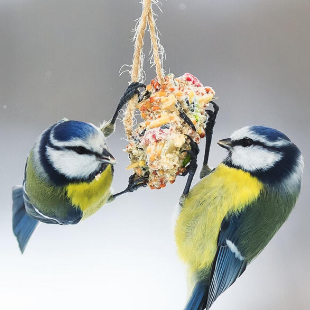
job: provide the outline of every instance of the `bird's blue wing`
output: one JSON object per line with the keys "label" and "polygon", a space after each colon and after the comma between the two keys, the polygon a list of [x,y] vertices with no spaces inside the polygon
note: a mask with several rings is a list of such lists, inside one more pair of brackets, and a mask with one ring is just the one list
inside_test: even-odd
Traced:
{"label": "bird's blue wing", "polygon": [[13,204],[13,231],[18,241],[21,252],[23,253],[28,242],[39,222],[35,219],[29,216],[26,212],[24,200],[23,195],[23,187],[21,186],[14,187],[12,192]]}
{"label": "bird's blue wing", "polygon": [[242,274],[246,267],[247,263],[238,249],[239,233],[239,228],[241,223],[239,215],[233,215],[223,220],[218,238],[218,249],[213,263],[209,281],[208,282],[200,281],[194,287],[191,297],[186,305],[185,310],[208,310],[220,294],[224,292],[229,286],[233,284],[236,279]]}
{"label": "bird's blue wing", "polygon": [[240,225],[240,220],[238,215],[233,215],[224,220],[222,224],[218,240],[218,250],[213,265],[212,269],[207,301],[206,305],[206,309],[209,309],[218,296],[234,283],[237,278],[243,273],[246,267],[247,263],[245,259],[239,251],[237,246],[238,244],[238,229]]}
{"label": "bird's blue wing", "polygon": [[184,310],[201,310],[205,309],[205,307],[207,300],[208,286],[205,282],[199,281],[195,286],[191,295],[191,297],[188,302]]}

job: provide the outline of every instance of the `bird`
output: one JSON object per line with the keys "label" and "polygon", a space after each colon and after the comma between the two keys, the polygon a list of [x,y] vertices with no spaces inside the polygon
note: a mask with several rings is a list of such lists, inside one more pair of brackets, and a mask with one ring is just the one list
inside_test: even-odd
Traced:
{"label": "bird", "polygon": [[208,310],[219,296],[235,282],[237,278],[241,276],[253,259],[259,255],[282,225],[287,219],[295,205],[300,192],[304,161],[300,150],[286,135],[275,129],[262,126],[246,126],[234,132],[229,138],[221,140],[217,143],[228,151],[227,157],[213,170],[199,181],[180,202],[179,212],[175,227],[175,237],[178,253],[188,269],[188,285],[189,297],[184,310]]}
{"label": "bird", "polygon": [[12,193],[13,203],[13,231],[18,241],[21,252],[23,253],[28,242],[39,222],[62,225],[75,224],[95,213],[100,207],[106,203],[111,195],[110,189],[113,177],[115,159],[108,149],[106,144],[104,135],[98,127],[90,123],[72,120],[62,119],[45,130],[37,139],[28,156],[25,169],[23,185],[13,187]]}
{"label": "bird", "polygon": [[75,224],[92,215],[106,203],[112,201],[119,196],[146,186],[146,179],[133,175],[129,177],[128,185],[123,191],[113,194],[111,188],[114,171],[115,159],[108,149],[105,139],[114,132],[116,119],[122,107],[135,95],[140,95],[139,88],[146,86],[140,83],[131,83],[121,98],[113,117],[110,122],[105,122],[99,127],[87,122],[63,119],[46,129],[37,139],[28,156],[25,169],[23,185],[13,187],[12,191],[13,209],[13,232],[17,239],[22,254],[28,242],[39,222],[62,225]]}

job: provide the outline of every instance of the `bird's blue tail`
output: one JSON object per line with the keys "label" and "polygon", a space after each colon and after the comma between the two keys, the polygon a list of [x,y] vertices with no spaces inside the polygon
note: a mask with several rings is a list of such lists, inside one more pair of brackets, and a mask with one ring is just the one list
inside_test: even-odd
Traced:
{"label": "bird's blue tail", "polygon": [[21,252],[23,253],[28,242],[37,225],[38,225],[38,221],[27,214],[25,208],[23,196],[23,186],[16,186],[12,188],[13,208],[13,230],[14,234],[17,238]]}
{"label": "bird's blue tail", "polygon": [[192,294],[184,310],[203,310],[206,308],[208,293],[208,286],[207,284],[202,282],[198,282],[195,286],[193,290]]}

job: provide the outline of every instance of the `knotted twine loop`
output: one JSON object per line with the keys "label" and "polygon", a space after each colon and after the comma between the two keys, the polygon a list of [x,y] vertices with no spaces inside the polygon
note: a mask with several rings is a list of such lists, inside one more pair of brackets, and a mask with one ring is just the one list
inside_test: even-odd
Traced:
{"label": "knotted twine loop", "polygon": [[[164,77],[160,59],[158,47],[156,30],[156,26],[153,14],[152,5],[152,0],[143,0],[143,10],[139,22],[136,33],[135,40],[135,45],[132,68],[131,71],[131,82],[139,82],[140,78],[141,78],[140,73],[142,54],[144,39],[145,31],[148,23],[149,27],[153,51],[154,62],[156,67],[156,72],[158,81],[161,85],[164,81]],[[123,122],[127,138],[130,140],[132,135],[135,106],[138,101],[138,95],[135,95],[128,103]]]}

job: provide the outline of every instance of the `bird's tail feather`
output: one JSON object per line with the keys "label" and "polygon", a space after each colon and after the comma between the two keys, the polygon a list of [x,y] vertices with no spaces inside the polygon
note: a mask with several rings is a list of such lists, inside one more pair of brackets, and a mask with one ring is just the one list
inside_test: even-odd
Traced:
{"label": "bird's tail feather", "polygon": [[13,206],[13,231],[18,241],[21,252],[23,253],[28,242],[37,225],[38,225],[38,221],[27,214],[25,208],[23,196],[23,186],[14,186],[12,190]]}
{"label": "bird's tail feather", "polygon": [[208,286],[207,284],[202,282],[198,282],[195,286],[192,293],[190,298],[184,310],[204,310],[206,306],[207,302],[208,292]]}

